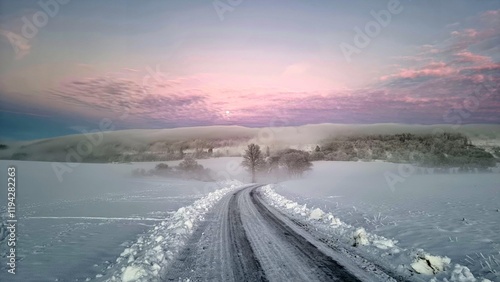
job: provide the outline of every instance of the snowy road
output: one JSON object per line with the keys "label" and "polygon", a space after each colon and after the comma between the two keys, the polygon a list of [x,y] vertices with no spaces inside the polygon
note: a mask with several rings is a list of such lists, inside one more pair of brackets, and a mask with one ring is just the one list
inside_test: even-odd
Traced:
{"label": "snowy road", "polygon": [[170,265],[162,275],[163,281],[376,281],[381,280],[369,272],[351,265],[344,265],[323,252],[327,248],[329,252],[334,251],[308,236],[304,236],[292,222],[264,202],[256,191],[259,186],[255,185],[238,190],[225,196],[213,209],[192,236],[186,247]]}

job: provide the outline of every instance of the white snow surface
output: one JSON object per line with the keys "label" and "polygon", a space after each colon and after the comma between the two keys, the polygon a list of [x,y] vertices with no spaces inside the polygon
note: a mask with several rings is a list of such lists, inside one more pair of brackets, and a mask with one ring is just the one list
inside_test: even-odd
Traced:
{"label": "white snow surface", "polygon": [[[21,282],[42,281],[90,281],[100,278],[110,270],[116,259],[124,250],[134,244],[141,234],[146,234],[159,223],[172,216],[179,208],[191,205],[197,200],[222,187],[220,183],[160,177],[132,177],[132,169],[153,169],[158,162],[123,164],[71,164],[71,170],[64,174],[64,179],[60,183],[52,166],[56,163],[46,162],[20,161],[1,161],[0,163],[0,171],[7,171],[8,166],[13,165],[17,168],[18,194],[16,199],[18,224],[16,256],[19,261],[17,275],[12,275],[7,272],[7,264],[0,265],[0,281]],[[206,167],[211,169],[224,179],[249,178],[235,165],[241,163],[241,158],[219,158],[199,161]],[[7,202],[7,193],[0,193],[0,253],[3,260],[7,254],[5,236],[6,229],[2,225]],[[7,191],[7,182],[2,182],[3,191]],[[129,255],[126,260],[135,259],[136,255]],[[127,275],[133,276],[135,272],[130,269]],[[191,223],[186,220],[185,224],[188,228]]]}
{"label": "white snow surface", "polygon": [[[358,240],[358,246],[351,247],[369,260],[402,273],[415,273],[414,265],[420,272],[433,273],[416,275],[424,281],[444,282],[461,281],[500,281],[500,178],[497,173],[471,174],[413,174],[405,177],[391,190],[383,175],[388,171],[398,174],[398,164],[379,162],[315,162],[313,170],[301,179],[295,179],[267,187],[275,194],[270,200],[279,209],[320,231],[340,239],[345,244],[351,246]],[[19,246],[17,253],[21,270],[14,276],[6,276],[6,265],[0,266],[0,281],[82,281],[111,279],[113,275],[116,281],[135,281],[162,271],[159,263],[144,265],[147,258],[154,262],[163,261],[157,256],[163,252],[165,263],[175,253],[166,242],[178,238],[179,247],[196,226],[199,218],[193,214],[204,211],[203,204],[196,206],[194,202],[221,187],[214,185],[208,188],[204,182],[161,178],[132,178],[130,172],[136,168],[152,169],[157,163],[111,164],[78,164],[59,182],[52,168],[52,162],[0,161],[0,171],[6,171],[8,165],[15,165],[18,171],[19,191],[18,204]],[[200,161],[204,166],[243,181],[249,181],[249,176],[237,166],[242,158],[220,158]],[[7,202],[3,193],[0,197],[0,213]],[[4,255],[6,245],[2,240],[0,250]],[[3,235],[4,229],[0,228],[0,239]]]}
{"label": "white snow surface", "polygon": [[140,236],[133,245],[125,249],[117,259],[115,264],[111,268],[109,274],[103,276],[103,280],[110,282],[119,281],[129,282],[154,281],[160,281],[160,276],[163,270],[186,243],[199,221],[204,219],[204,215],[225,195],[237,189],[242,187],[242,183],[236,180],[224,182],[224,188],[212,192],[188,206],[179,208],[173,215],[154,227],[151,231],[144,235]]}
{"label": "white snow surface", "polygon": [[[454,264],[459,264],[466,267],[477,277],[485,278],[495,281],[500,281],[500,225],[498,220],[500,215],[500,187],[499,166],[492,173],[439,173],[429,169],[407,174],[408,166],[383,162],[314,162],[314,169],[302,178],[286,181],[275,187],[276,192],[301,204],[306,204],[313,208],[319,207],[326,212],[330,212],[346,223],[358,227],[363,227],[368,232],[396,240],[401,248],[412,250],[422,249],[431,254],[436,254],[450,258]],[[384,177],[387,172],[401,176],[401,181],[396,183],[392,189]]]}
{"label": "white snow surface", "polygon": [[[384,257],[393,256],[396,254],[402,253],[394,263],[393,268],[405,275],[410,270],[418,274],[429,276],[439,274],[441,278],[444,276],[443,280],[439,280],[434,277],[429,281],[438,282],[436,281],[469,282],[480,281],[485,282],[489,279],[477,280],[467,267],[456,264],[451,268],[451,260],[447,257],[428,254],[423,250],[419,249],[415,252],[407,249],[401,248],[397,246],[397,241],[366,232],[364,228],[357,228],[341,221],[329,212],[325,213],[318,208],[314,209],[310,209],[305,205],[300,205],[276,193],[273,188],[274,185],[268,185],[261,188],[266,199],[271,205],[285,213],[292,216],[297,216],[309,223],[311,227],[328,231],[334,236],[338,236],[345,241],[353,241],[355,246],[365,248],[370,245],[382,251],[374,252]],[[409,267],[404,265],[396,265],[401,261],[412,261]],[[367,253],[375,251],[373,250],[366,250]]]}

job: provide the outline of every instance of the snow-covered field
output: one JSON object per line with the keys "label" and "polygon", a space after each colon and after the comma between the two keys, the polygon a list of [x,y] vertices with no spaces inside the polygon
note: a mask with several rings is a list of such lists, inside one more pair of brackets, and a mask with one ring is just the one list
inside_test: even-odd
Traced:
{"label": "snow-covered field", "polygon": [[[473,174],[415,174],[405,177],[403,182],[397,183],[392,190],[384,176],[387,171],[398,174],[398,164],[378,162],[368,163],[356,162],[316,162],[313,170],[305,178],[287,181],[279,185],[272,186],[277,193],[312,210],[319,208],[325,212],[330,212],[333,216],[356,230],[362,227],[369,234],[382,236],[397,242],[397,247],[404,249],[413,254],[422,253],[421,248],[426,254],[451,258],[450,271],[454,269],[454,265],[459,264],[470,269],[473,275],[496,281],[500,281],[500,177],[499,173]],[[444,274],[437,278],[446,278]]]}
{"label": "snow-covered field", "polygon": [[[158,266],[146,269],[140,267],[144,261],[168,260],[180,249],[203,216],[222,196],[236,188],[239,182],[211,183],[161,178],[157,177],[135,178],[130,175],[134,168],[152,169],[157,163],[111,164],[80,164],[59,181],[53,170],[52,163],[36,162],[0,161],[0,171],[6,172],[8,164],[17,166],[17,212],[18,220],[17,273],[14,277],[6,272],[6,264],[0,265],[0,281],[50,281],[121,280],[157,270]],[[436,276],[441,281],[476,281],[465,277],[472,276],[500,281],[500,174],[420,174],[406,175],[391,188],[385,177],[387,172],[398,173],[398,165],[384,162],[315,162],[313,170],[302,178],[268,186],[268,201],[288,201],[281,208],[314,224],[329,221],[328,229],[317,229],[330,232],[334,236],[341,236],[341,230],[358,245],[357,249],[382,265],[386,264],[398,271],[407,272],[411,263],[422,272],[430,271],[425,260],[434,261],[433,267],[446,269]],[[248,183],[249,177],[238,165],[242,158],[221,158],[199,161],[203,165],[216,171],[221,179],[236,179]],[[5,206],[7,193],[5,185],[1,183],[0,206]],[[0,252],[5,260],[6,245],[4,240],[0,245]],[[405,270],[397,267],[402,263],[407,264]],[[424,276],[428,282],[433,276]]]}
{"label": "snow-covered field", "polygon": [[[0,248],[3,262],[0,267],[0,281],[83,281],[107,273],[123,251],[135,243],[140,235],[146,234],[156,225],[166,218],[171,218],[179,208],[187,206],[211,192],[224,187],[219,183],[210,183],[161,178],[131,178],[131,171],[135,168],[152,169],[156,163],[123,164],[80,164],[64,175],[61,183],[52,169],[52,163],[42,162],[0,161],[0,170],[6,174],[7,166],[15,165],[17,169],[17,213],[18,221],[16,254],[18,259],[15,276],[7,273],[6,256],[6,241],[1,241]],[[233,163],[226,159],[215,160],[214,170],[226,176],[226,166]],[[7,201],[6,182],[1,184],[0,205],[3,214]]]}

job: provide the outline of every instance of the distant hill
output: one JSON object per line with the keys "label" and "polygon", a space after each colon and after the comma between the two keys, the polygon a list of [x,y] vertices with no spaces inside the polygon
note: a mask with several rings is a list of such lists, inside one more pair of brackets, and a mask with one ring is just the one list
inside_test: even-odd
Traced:
{"label": "distant hill", "polygon": [[179,159],[186,154],[191,154],[198,158],[224,156],[236,156],[241,154],[248,143],[256,143],[264,147],[270,147],[271,151],[286,148],[293,148],[311,151],[324,140],[344,136],[356,136],[380,134],[399,134],[403,133],[424,134],[430,134],[444,131],[454,133],[461,133],[467,135],[473,144],[489,147],[500,145],[500,125],[463,125],[455,129],[452,125],[416,125],[394,124],[353,125],[337,124],[318,124],[292,127],[260,128],[251,128],[236,126],[218,126],[165,129],[140,129],[100,132],[92,134],[81,134],[38,140],[18,142],[0,142],[0,159],[32,160],[41,161],[104,162],[155,161]]}

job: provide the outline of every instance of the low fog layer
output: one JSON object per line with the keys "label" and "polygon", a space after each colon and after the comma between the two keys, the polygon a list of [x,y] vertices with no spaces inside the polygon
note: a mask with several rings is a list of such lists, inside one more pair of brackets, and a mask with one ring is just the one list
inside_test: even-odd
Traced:
{"label": "low fog layer", "polygon": [[[319,124],[293,127],[251,128],[235,126],[219,126],[164,129],[141,129],[101,132],[96,129],[88,129],[79,134],[55,138],[29,141],[0,141],[0,159],[36,160],[45,161],[65,161],[70,150],[79,151],[78,155],[88,155],[83,157],[83,162],[140,161],[156,160],[149,157],[165,155],[162,159],[169,159],[168,155],[173,155],[177,152],[183,154],[211,150],[214,156],[240,156],[248,143],[254,143],[274,149],[293,148],[307,150],[313,150],[315,146],[325,139],[346,136],[407,133],[421,134],[426,133],[430,134],[441,131],[462,133],[468,136],[473,144],[484,146],[498,146],[500,142],[500,125],[415,125],[393,124],[355,125],[327,124]],[[122,155],[135,156],[140,155],[142,158],[122,159]],[[177,160],[180,156],[174,156]]]}

